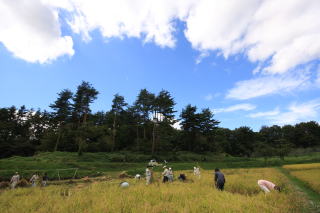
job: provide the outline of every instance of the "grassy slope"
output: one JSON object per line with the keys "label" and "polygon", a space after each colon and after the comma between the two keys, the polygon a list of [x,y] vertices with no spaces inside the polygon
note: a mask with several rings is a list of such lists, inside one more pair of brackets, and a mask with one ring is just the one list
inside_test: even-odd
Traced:
{"label": "grassy slope", "polygon": [[[15,171],[19,171],[22,176],[29,177],[33,172],[38,171],[41,173],[48,172],[49,177],[56,179],[58,178],[56,169],[79,168],[76,177],[104,175],[111,172],[128,171],[128,174],[143,173],[146,164],[151,157],[147,155],[136,154],[132,153],[86,153],[82,156],[78,156],[77,153],[57,152],[56,153],[49,152],[45,153],[41,153],[32,157],[18,157],[18,156],[5,159],[0,159],[0,180],[9,179]],[[192,153],[182,152],[175,157],[181,162],[170,162],[169,165],[175,170],[183,170],[190,169],[197,164],[204,169],[209,169],[211,170],[217,167],[222,168],[242,168],[280,166],[284,164],[292,164],[314,162],[320,162],[320,153],[316,153],[312,155],[296,157],[287,157],[284,162],[278,159],[280,158],[271,158],[265,163],[264,159],[258,158],[247,158],[225,157],[210,155],[197,155]],[[69,178],[74,175],[75,170],[68,170],[66,171],[60,171],[60,177]],[[164,155],[161,159],[168,159]],[[205,158],[207,161],[200,161]],[[156,169],[160,171],[160,167]]]}
{"label": "grassy slope", "polygon": [[290,174],[290,172],[286,169],[282,167],[277,168],[295,185],[298,191],[301,191],[306,194],[311,202],[311,206],[312,205],[315,212],[320,212],[320,194],[315,191],[305,182]]}

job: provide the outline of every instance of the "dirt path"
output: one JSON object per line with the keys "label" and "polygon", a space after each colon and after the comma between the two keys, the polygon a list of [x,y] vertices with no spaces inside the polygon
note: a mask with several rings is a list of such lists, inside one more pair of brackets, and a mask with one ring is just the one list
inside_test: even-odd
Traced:
{"label": "dirt path", "polygon": [[320,213],[320,194],[316,192],[312,189],[303,181],[291,175],[288,170],[287,170],[282,167],[278,167],[278,170],[286,176],[296,188],[297,192],[302,194],[309,200],[310,206],[310,212],[313,212]]}

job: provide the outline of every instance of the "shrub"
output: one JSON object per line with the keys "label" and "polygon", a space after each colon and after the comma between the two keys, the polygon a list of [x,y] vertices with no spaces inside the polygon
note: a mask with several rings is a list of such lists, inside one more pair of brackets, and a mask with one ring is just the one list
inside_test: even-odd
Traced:
{"label": "shrub", "polygon": [[17,186],[20,187],[26,187],[30,184],[29,183],[26,179],[22,179],[18,182]]}
{"label": "shrub", "polygon": [[10,183],[6,181],[2,181],[4,182],[0,182],[0,189],[4,189],[10,187]]}

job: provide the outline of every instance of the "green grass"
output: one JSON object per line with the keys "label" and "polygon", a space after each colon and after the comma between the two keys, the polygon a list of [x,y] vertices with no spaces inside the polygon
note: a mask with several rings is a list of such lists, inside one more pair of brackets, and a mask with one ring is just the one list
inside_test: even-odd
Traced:
{"label": "green grass", "polygon": [[[130,174],[143,173],[145,167],[148,161],[153,158],[149,155],[145,155],[129,152],[105,153],[85,153],[81,156],[78,156],[77,153],[63,152],[44,152],[31,157],[22,157],[16,156],[4,159],[0,159],[0,180],[8,180],[16,170],[24,177],[30,178],[31,174],[37,171],[41,173],[47,172],[50,178],[58,179],[57,169],[78,168],[77,177],[89,176],[108,175],[115,172],[126,171]],[[320,162],[320,153],[315,153],[306,156],[292,157],[286,157],[284,162],[276,157],[268,159],[266,163],[263,158],[251,158],[227,157],[220,155],[209,154],[203,155],[186,152],[178,152],[173,156],[168,154],[156,157],[161,160],[166,159],[174,170],[188,170],[193,168],[193,166],[198,165],[203,169],[212,170],[217,167],[220,168],[251,168],[268,167],[281,166],[285,164],[296,164],[303,163]],[[61,178],[72,178],[74,174],[75,170],[60,171]],[[156,171],[163,170],[159,166]]]}
{"label": "green grass", "polygon": [[307,183],[292,175],[290,173],[288,170],[282,167],[279,167],[278,170],[282,172],[292,183],[308,196],[309,200],[312,201],[313,208],[319,212],[318,210],[320,209],[320,194],[311,188]]}

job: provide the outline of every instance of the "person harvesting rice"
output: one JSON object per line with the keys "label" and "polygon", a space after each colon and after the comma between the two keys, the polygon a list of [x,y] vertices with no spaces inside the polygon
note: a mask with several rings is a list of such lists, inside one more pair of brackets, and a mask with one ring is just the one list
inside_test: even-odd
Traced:
{"label": "person harvesting rice", "polygon": [[170,173],[168,168],[165,166],[163,167],[164,169],[163,173],[162,171],[163,179],[163,183],[164,183],[169,181],[169,178],[170,174],[168,173]]}
{"label": "person harvesting rice", "polygon": [[152,171],[149,167],[151,166],[147,166],[146,171],[146,185],[149,185],[151,183],[152,179]]}
{"label": "person harvesting rice", "polygon": [[261,189],[266,193],[268,193],[272,190],[276,190],[280,192],[280,187],[269,181],[265,180],[258,180],[258,184]]}
{"label": "person harvesting rice", "polygon": [[168,178],[169,182],[173,182],[173,172],[171,168],[169,168],[168,173]]}
{"label": "person harvesting rice", "polygon": [[198,176],[199,180],[201,175],[200,171],[200,167],[194,167],[194,175],[197,176]]}
{"label": "person harvesting rice", "polygon": [[214,179],[216,188],[219,190],[223,191],[225,183],[225,178],[223,173],[221,172],[220,171],[217,167],[215,170],[215,177]]}
{"label": "person harvesting rice", "polygon": [[12,176],[11,181],[10,179],[11,188],[14,189],[18,183],[20,179],[20,177],[17,171],[15,174],[15,175]]}
{"label": "person harvesting rice", "polygon": [[37,173],[34,173],[30,180],[30,181],[32,185],[32,187],[35,187],[37,184],[38,179],[39,181],[39,177]]}

